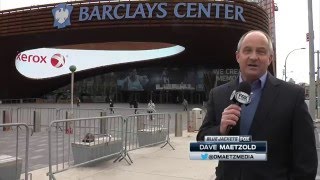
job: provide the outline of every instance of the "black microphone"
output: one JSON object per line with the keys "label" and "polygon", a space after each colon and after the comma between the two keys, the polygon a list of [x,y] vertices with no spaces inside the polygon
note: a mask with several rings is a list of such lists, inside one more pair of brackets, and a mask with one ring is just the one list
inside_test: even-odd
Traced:
{"label": "black microphone", "polygon": [[[232,92],[230,99],[231,100],[236,104],[239,106],[244,105],[248,105],[251,101],[251,96],[250,98],[251,90],[251,86],[248,82],[244,81],[240,83],[237,89]],[[231,128],[232,130],[232,126],[229,125],[227,128],[226,133],[228,134],[230,130]],[[239,124],[240,120],[240,118],[238,122]]]}

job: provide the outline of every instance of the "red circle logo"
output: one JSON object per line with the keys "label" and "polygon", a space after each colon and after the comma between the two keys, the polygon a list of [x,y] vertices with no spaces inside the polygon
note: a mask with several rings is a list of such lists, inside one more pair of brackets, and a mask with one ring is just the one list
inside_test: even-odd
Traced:
{"label": "red circle logo", "polygon": [[51,62],[52,66],[58,68],[62,67],[65,63],[65,59],[64,56],[63,56],[60,54],[54,54],[51,58]]}

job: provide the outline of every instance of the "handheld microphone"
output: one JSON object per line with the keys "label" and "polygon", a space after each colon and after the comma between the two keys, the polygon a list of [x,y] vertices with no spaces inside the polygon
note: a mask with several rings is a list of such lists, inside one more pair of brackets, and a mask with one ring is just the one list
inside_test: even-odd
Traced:
{"label": "handheld microphone", "polygon": [[[251,90],[251,86],[248,82],[244,81],[240,83],[237,89],[233,91],[230,97],[230,101],[231,100],[236,104],[239,106],[243,105],[248,105],[251,101],[251,96],[250,98]],[[232,130],[232,126],[228,126],[226,132],[228,134],[230,130],[231,128]],[[240,122],[240,119],[239,120]]]}

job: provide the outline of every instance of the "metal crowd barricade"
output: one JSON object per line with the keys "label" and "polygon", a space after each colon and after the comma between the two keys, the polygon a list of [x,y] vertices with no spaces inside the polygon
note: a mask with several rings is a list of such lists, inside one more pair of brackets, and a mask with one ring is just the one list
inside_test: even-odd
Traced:
{"label": "metal crowd barricade", "polygon": [[53,174],[64,171],[72,167],[83,165],[102,159],[108,158],[108,159],[121,154],[123,147],[123,134],[124,120],[122,116],[101,116],[103,117],[82,118],[74,119],[58,120],[51,122],[48,130],[49,154],[49,170],[48,175],[50,180],[55,178]]}
{"label": "metal crowd barricade", "polygon": [[101,113],[106,111],[104,110],[106,109],[90,109],[70,108],[62,108],[57,110],[57,119],[67,119],[68,117],[68,115],[67,115],[69,112],[73,112],[73,118],[80,118],[93,117],[97,117],[101,116]]}
{"label": "metal crowd barricade", "polygon": [[[124,116],[126,116],[134,114],[144,114],[149,113],[147,112],[151,109],[145,108],[130,108],[116,107],[112,107],[112,108],[114,112],[114,114],[119,114],[120,116],[120,114]],[[107,107],[106,110],[110,115],[111,113],[110,107]],[[155,109],[154,112],[155,114]]]}
{"label": "metal crowd barricade", "polygon": [[[28,162],[29,158],[28,159],[29,153],[29,128],[27,124],[23,123],[10,123],[6,124],[0,124],[0,128],[2,127],[6,127],[10,129],[10,131],[6,132],[1,132],[0,130],[0,148],[1,152],[0,157],[0,179],[20,179],[21,174],[24,173],[24,180],[28,180],[30,175],[30,180],[31,178],[32,180],[32,174],[30,174],[28,170],[29,166]],[[25,127],[25,133],[26,137],[25,142],[25,146],[24,156],[23,158],[23,154],[19,154],[19,133],[23,131],[23,129],[21,129],[21,126]],[[11,141],[7,141],[8,136],[13,136],[15,132],[16,130],[16,138],[15,151],[10,150],[10,152],[6,152],[1,150],[1,147],[8,146],[12,146]],[[24,172],[22,171],[23,167],[22,165],[22,161],[24,161]],[[15,162],[15,167],[12,167],[12,162]],[[1,154],[4,153],[6,154]]]}
{"label": "metal crowd barricade", "polygon": [[170,138],[169,134],[170,130],[170,123],[171,115],[164,113],[152,113],[148,114],[140,114],[127,116],[125,119],[125,123],[124,148],[120,158],[119,156],[115,161],[119,160],[120,161],[128,156],[132,164],[132,161],[128,153],[130,151],[141,148],[149,146],[157,145],[158,144],[165,143],[161,148],[169,144],[174,151],[174,147],[170,143]]}
{"label": "metal crowd barricade", "polygon": [[33,128],[33,133],[34,131],[38,132],[43,128],[48,128],[51,121],[57,119],[57,109],[55,108],[43,108],[25,107],[18,107],[16,113],[16,122],[21,123],[25,123]]}

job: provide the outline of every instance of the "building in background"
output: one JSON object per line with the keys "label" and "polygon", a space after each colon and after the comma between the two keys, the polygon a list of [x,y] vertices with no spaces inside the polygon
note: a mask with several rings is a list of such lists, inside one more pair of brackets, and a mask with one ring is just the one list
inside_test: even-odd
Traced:
{"label": "building in background", "polygon": [[[278,7],[277,4],[274,3],[274,0],[258,0],[258,3],[260,7],[261,7],[267,12],[269,20],[269,33],[272,39],[274,49],[274,53],[277,53],[276,52],[276,36],[275,31],[276,33],[275,26],[275,11],[278,11]],[[276,73],[276,66],[273,66],[273,72]],[[274,62],[276,65],[276,54],[275,54],[274,58]]]}
{"label": "building in background", "polygon": [[[71,55],[65,54],[63,60],[55,59],[60,50],[108,50],[127,51],[150,50],[180,46],[185,50],[177,54],[154,59],[138,60],[131,62],[132,56],[127,56],[128,62],[99,65],[95,61],[97,57],[93,55],[88,60],[97,67],[75,71],[75,95],[80,98],[82,102],[102,102],[110,98],[117,102],[128,102],[135,100],[142,102],[147,102],[151,99],[156,103],[174,103],[178,100],[187,99],[189,103],[201,103],[206,100],[206,90],[229,81],[237,77],[238,73],[238,65],[235,59],[235,52],[238,40],[243,33],[253,29],[258,29],[270,34],[275,44],[274,14],[275,10],[273,0],[237,1],[208,1],[204,0],[197,2],[183,1],[179,2],[165,1],[161,2],[143,1],[106,1],[72,2],[49,5],[36,6],[4,11],[0,11],[0,44],[6,44],[1,55],[2,62],[1,71],[3,76],[0,81],[4,88],[0,89],[0,99],[19,98],[43,97],[56,101],[69,98],[70,80],[70,74],[61,74],[54,77],[33,79],[18,71],[16,66],[30,65],[28,73],[44,74],[44,68],[38,68],[42,65],[47,65],[54,70],[68,63]],[[55,57],[51,54],[37,55],[37,48],[50,48],[56,50]],[[274,74],[276,70],[275,61],[270,67],[270,72]],[[106,62],[114,60],[106,56]],[[75,62],[76,67],[82,67]]]}

